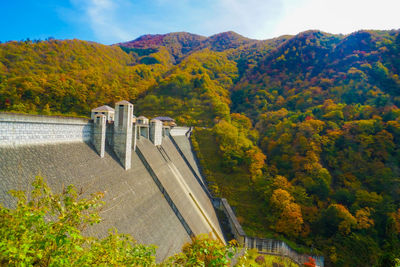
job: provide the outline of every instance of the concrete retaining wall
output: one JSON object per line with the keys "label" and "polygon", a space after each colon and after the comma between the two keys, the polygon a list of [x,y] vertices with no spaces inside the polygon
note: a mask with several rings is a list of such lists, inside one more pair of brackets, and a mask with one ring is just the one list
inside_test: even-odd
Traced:
{"label": "concrete retaining wall", "polygon": [[92,122],[87,119],[64,117],[45,116],[21,114],[4,113],[0,113],[0,146],[7,146],[24,145],[57,143],[80,142],[87,142],[91,140],[93,125],[92,127]]}

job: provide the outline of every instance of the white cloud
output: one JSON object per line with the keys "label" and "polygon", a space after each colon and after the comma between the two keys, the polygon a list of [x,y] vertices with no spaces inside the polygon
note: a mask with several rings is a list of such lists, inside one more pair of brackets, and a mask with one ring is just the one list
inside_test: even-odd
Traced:
{"label": "white cloud", "polygon": [[271,38],[286,34],[296,34],[305,30],[316,29],[332,33],[342,33],[347,34],[362,29],[396,29],[400,28],[400,17],[398,13],[400,9],[400,0],[288,0],[216,0],[219,11],[218,16],[210,20],[209,24],[214,25],[217,33],[219,29],[232,29],[246,36],[260,39]]}
{"label": "white cloud", "polygon": [[123,1],[115,0],[70,0],[76,6],[79,13],[80,20],[86,22],[98,40],[105,43],[112,43],[116,40],[127,40],[132,36],[126,31],[125,31],[118,17],[121,7],[124,3]]}
{"label": "white cloud", "polygon": [[[271,31],[274,25],[274,21],[278,18],[282,10],[282,5],[280,0],[218,0],[216,5],[217,11],[217,16],[211,19],[209,24],[228,30],[230,29],[238,32],[248,37],[262,39]],[[217,27],[216,32],[220,31]]]}
{"label": "white cloud", "polygon": [[259,39],[273,38],[285,34],[294,34],[311,29],[319,29],[323,31],[334,33],[349,33],[361,29],[391,29],[400,27],[400,17],[397,13],[400,8],[400,0],[338,0],[70,0],[74,7],[73,16],[76,24],[93,34],[96,40],[105,43],[115,43],[133,39],[140,35],[148,33],[164,33],[176,31],[186,31],[207,36],[225,31],[233,30],[247,37]]}
{"label": "white cloud", "polygon": [[274,30],[274,35],[291,34],[295,34],[310,29],[317,29],[332,33],[340,33],[347,34],[362,29],[395,29],[400,27],[400,16],[397,14],[400,9],[400,0],[382,0],[378,1],[374,0],[302,0],[300,4],[294,5],[294,0],[283,0],[284,6],[284,12],[280,18]]}

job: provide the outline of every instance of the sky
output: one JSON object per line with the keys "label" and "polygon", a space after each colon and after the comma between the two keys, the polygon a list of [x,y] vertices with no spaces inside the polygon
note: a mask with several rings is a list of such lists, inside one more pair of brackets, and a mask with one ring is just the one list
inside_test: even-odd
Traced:
{"label": "sky", "polygon": [[160,34],[183,31],[208,36],[227,31],[234,31],[246,37],[256,39],[268,39],[287,34],[293,35],[306,30],[317,30],[337,34],[347,34],[362,29],[372,29],[387,30],[400,28],[400,0],[0,0],[0,41],[45,39],[51,37],[58,39],[79,39],[93,41],[105,44],[110,44],[132,40],[144,34]]}

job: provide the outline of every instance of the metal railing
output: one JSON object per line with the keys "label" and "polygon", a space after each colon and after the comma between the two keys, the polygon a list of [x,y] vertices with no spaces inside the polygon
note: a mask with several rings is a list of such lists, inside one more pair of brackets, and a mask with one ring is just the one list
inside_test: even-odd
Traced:
{"label": "metal railing", "polygon": [[245,248],[250,249],[257,249],[259,253],[264,254],[268,254],[287,257],[295,262],[300,265],[305,264],[303,263],[308,262],[310,257],[314,259],[317,266],[324,267],[324,257],[315,255],[300,254],[293,249],[285,242],[280,240],[252,237],[246,235],[227,200],[223,198],[214,198],[213,203],[217,209],[218,208],[224,212],[228,219],[230,228],[233,235],[240,245]]}

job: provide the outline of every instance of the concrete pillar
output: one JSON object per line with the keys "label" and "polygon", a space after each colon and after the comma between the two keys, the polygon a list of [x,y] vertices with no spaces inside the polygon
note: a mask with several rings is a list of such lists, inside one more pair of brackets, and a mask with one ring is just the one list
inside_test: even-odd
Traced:
{"label": "concrete pillar", "polygon": [[161,121],[156,119],[154,119],[150,121],[149,129],[150,127],[150,139],[153,144],[157,146],[162,144],[162,131],[163,125]]}
{"label": "concrete pillar", "polygon": [[129,170],[131,167],[132,141],[132,131],[133,125],[132,121],[133,109],[133,105],[127,101],[123,100],[124,101],[117,102],[115,107],[114,130],[114,151],[116,154],[125,170]]}
{"label": "concrete pillar", "polygon": [[94,122],[93,127],[94,127],[93,131],[93,135],[92,142],[97,152],[100,156],[102,159],[104,156],[105,151],[106,131],[106,116],[102,114],[98,114],[94,116]]}

